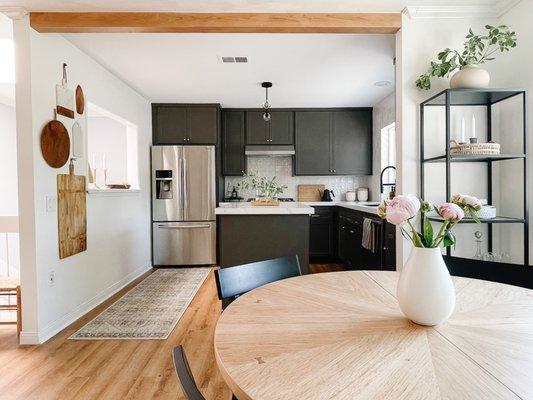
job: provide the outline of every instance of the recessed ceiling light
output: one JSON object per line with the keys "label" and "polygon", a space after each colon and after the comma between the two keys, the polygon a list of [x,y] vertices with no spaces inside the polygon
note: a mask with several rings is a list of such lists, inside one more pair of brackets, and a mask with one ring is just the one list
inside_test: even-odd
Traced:
{"label": "recessed ceiling light", "polygon": [[390,86],[393,84],[389,81],[385,81],[385,80],[383,81],[378,81],[374,83],[374,86],[383,87]]}

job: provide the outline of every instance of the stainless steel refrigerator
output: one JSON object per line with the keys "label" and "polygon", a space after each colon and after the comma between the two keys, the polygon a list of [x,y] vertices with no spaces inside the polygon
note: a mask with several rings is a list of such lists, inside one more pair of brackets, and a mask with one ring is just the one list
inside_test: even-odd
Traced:
{"label": "stainless steel refrigerator", "polygon": [[154,266],[175,265],[189,265],[212,264],[216,263],[215,174],[215,146],[152,146],[152,213],[153,229],[152,242],[153,262]]}

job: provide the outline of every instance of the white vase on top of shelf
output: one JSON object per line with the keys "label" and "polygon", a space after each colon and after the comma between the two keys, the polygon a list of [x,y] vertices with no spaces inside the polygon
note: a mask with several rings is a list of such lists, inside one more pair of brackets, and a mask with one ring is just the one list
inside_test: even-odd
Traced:
{"label": "white vase on top of shelf", "polygon": [[[455,245],[456,239],[452,232],[453,227],[463,219],[467,212],[474,220],[479,221],[476,214],[481,208],[481,202],[475,197],[456,193],[451,200],[437,207],[412,195],[399,195],[388,201],[384,201],[378,208],[378,213],[380,217],[399,227],[404,238],[412,242],[414,246],[408,259],[401,272],[397,287],[397,299],[400,309],[406,317],[417,324],[431,326],[437,325],[447,320],[453,312],[455,305],[455,292],[453,282],[441,253],[441,246],[446,247]],[[426,213],[436,211],[442,221],[440,228],[436,233]],[[422,216],[422,231],[418,232],[414,227],[414,220],[420,212]]]}
{"label": "white vase on top of shelf", "polygon": [[465,65],[458,71],[453,75],[450,81],[450,86],[452,89],[459,88],[463,88],[480,89],[488,87],[490,80],[490,74],[484,69],[476,65]]}

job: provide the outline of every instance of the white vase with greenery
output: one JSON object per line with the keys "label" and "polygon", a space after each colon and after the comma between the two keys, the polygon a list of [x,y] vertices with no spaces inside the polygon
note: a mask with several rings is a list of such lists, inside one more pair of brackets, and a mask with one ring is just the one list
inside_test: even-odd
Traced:
{"label": "white vase with greenery", "polygon": [[506,52],[517,46],[517,37],[515,32],[505,25],[496,26],[486,25],[487,33],[484,35],[476,35],[470,28],[462,52],[447,48],[437,54],[437,61],[431,61],[430,66],[427,72],[419,77],[415,83],[418,88],[427,90],[431,88],[431,77],[449,77],[452,72],[457,71],[452,77],[450,84],[451,88],[482,88],[487,87],[490,81],[490,76],[488,72],[479,66],[494,59],[497,52]]}
{"label": "white vase with greenery", "polygon": [[269,200],[275,199],[288,187],[284,185],[280,185],[277,181],[277,177],[268,178],[257,174],[253,172],[248,173],[250,174],[243,174],[244,179],[241,184],[241,188],[248,190],[254,190],[257,197],[262,199]]}
{"label": "white vase with greenery", "polygon": [[[440,324],[449,318],[453,311],[455,304],[455,294],[453,282],[443,259],[440,246],[446,247],[455,245],[456,240],[451,230],[468,213],[475,221],[479,222],[476,212],[482,208],[479,200],[472,196],[458,194],[453,196],[452,201],[444,204],[437,208],[427,202],[421,201],[416,196],[397,196],[389,202],[382,203],[378,209],[380,217],[399,227],[403,236],[412,242],[414,246],[408,259],[401,272],[397,288],[397,299],[401,310],[409,319],[418,324],[431,326]],[[432,210],[436,211],[443,221],[438,232],[434,234],[433,227],[426,214]],[[422,232],[418,232],[414,227],[412,221],[419,213],[423,213]]]}

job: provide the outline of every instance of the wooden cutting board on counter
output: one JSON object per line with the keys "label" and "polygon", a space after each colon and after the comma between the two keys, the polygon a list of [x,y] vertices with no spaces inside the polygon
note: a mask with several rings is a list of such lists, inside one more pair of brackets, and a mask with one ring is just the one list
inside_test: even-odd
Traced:
{"label": "wooden cutting board on counter", "polygon": [[325,187],[325,185],[317,184],[310,185],[298,185],[298,202],[312,202],[321,201],[322,197]]}
{"label": "wooden cutting board on counter", "polygon": [[57,183],[58,213],[59,258],[62,259],[87,250],[86,195],[86,185],[85,176],[74,175],[73,165],[69,174],[57,174]]}

